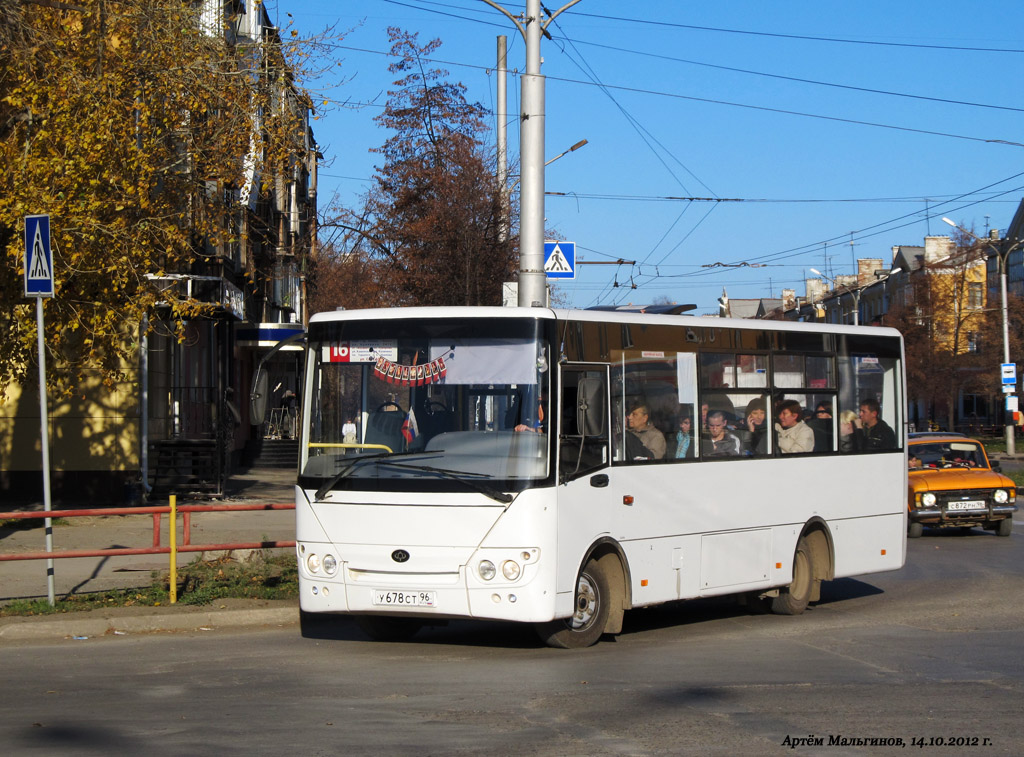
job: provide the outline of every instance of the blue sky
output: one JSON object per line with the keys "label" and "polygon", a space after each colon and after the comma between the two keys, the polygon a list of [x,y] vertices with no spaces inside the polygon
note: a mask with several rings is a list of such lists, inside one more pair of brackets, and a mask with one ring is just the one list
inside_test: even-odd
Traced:
{"label": "blue sky", "polygon": [[[732,299],[777,296],[784,287],[802,293],[812,267],[831,276],[852,273],[858,256],[891,260],[891,246],[921,244],[926,234],[947,235],[944,214],[983,235],[988,227],[1005,229],[1024,194],[1024,104],[1014,97],[1024,79],[1024,43],[1014,33],[1024,27],[1024,3],[1007,0],[913,0],[851,3],[744,0],[718,3],[660,0],[637,3],[584,0],[557,17],[542,45],[546,91],[546,154],[550,158],[584,138],[588,145],[548,166],[545,189],[565,195],[546,199],[547,227],[576,244],[579,261],[636,261],[630,265],[578,265],[576,280],[557,285],[569,305],[648,303],[660,298],[698,305],[698,313],[713,312],[724,287]],[[311,85],[322,103],[314,130],[328,161],[319,179],[321,210],[334,200],[354,207],[380,159],[369,151],[388,137],[373,121],[384,105],[389,84],[386,26],[395,25],[443,43],[435,56],[456,80],[468,86],[468,97],[494,111],[496,94],[494,67],[497,35],[508,36],[510,68],[525,68],[524,43],[509,20],[479,0],[267,0],[270,18],[283,27],[292,19],[303,37],[332,25],[344,38],[335,42],[334,72]],[[518,122],[509,124],[509,162],[518,160]],[[519,78],[509,77],[509,111],[518,110]],[[525,6],[507,1],[503,6],[518,14]],[[715,198],[717,202],[669,198]]]}

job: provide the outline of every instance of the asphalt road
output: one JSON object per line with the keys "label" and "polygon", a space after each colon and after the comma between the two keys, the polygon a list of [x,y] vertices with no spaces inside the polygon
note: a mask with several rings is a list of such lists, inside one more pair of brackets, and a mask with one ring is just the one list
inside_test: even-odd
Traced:
{"label": "asphalt road", "polygon": [[[0,741],[6,754],[100,754],[142,752],[152,755],[258,754],[539,755],[784,754],[821,755],[922,753],[947,755],[1022,753],[1024,536],[999,537],[977,530],[912,539],[905,570],[825,584],[822,600],[801,617],[752,616],[721,600],[694,602],[629,613],[623,635],[586,650],[568,651],[542,648],[528,627],[462,622],[426,630],[409,643],[371,643],[348,621],[319,626],[316,637],[303,638],[296,623],[280,626],[0,644]],[[794,740],[812,737],[821,744],[791,748]]]}

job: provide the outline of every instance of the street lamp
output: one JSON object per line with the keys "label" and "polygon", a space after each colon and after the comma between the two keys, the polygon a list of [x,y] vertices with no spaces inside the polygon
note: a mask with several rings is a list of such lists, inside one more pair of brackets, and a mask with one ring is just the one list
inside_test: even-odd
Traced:
{"label": "street lamp", "polygon": [[[1005,250],[997,247],[957,224],[949,218],[943,217],[942,221],[984,244],[996,254],[999,262],[1000,274],[1001,308],[1003,348],[1003,364],[1010,363],[1007,293],[1007,259],[1010,252],[1021,244],[1023,240],[1019,240]],[[1015,444],[1013,418],[1008,413],[1004,412],[1006,451],[1008,455],[1015,455]],[[1007,400],[1014,394],[1011,392],[1006,394]]]}
{"label": "street lamp", "polygon": [[[548,160],[544,164],[545,167],[568,154],[575,151],[588,144],[588,140],[584,138],[562,152]],[[517,179],[511,186],[507,192],[513,192],[520,183],[520,179]]]}

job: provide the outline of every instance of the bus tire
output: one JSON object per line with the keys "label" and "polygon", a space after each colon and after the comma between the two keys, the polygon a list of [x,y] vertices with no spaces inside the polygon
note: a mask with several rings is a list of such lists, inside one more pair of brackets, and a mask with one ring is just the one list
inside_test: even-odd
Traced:
{"label": "bus tire", "polygon": [[792,581],[788,587],[780,588],[778,597],[773,598],[772,605],[772,612],[776,614],[789,615],[798,615],[803,613],[809,604],[814,581],[814,575],[812,553],[805,538],[801,537],[798,541],[794,557]]}
{"label": "bus tire", "polygon": [[912,522],[908,524],[908,530],[907,534],[908,538],[918,538],[922,536],[923,532],[923,525],[919,522]]}
{"label": "bus tire", "polygon": [[1008,517],[998,522],[996,530],[996,535],[1002,537],[1009,537],[1012,531],[1012,518]]}
{"label": "bus tire", "polygon": [[541,638],[548,646],[565,649],[585,648],[594,645],[603,634],[608,621],[612,599],[611,590],[611,583],[604,565],[596,559],[590,559],[578,576],[575,599],[576,611],[573,616],[536,625],[537,631]]}
{"label": "bus tire", "polygon": [[363,615],[356,615],[355,620],[358,627],[370,638],[377,641],[404,641],[413,637],[422,628],[422,622],[415,618]]}

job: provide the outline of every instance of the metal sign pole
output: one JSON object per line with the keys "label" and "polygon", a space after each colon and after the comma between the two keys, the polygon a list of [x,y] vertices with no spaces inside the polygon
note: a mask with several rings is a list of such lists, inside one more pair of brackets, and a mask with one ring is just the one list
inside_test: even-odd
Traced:
{"label": "metal sign pole", "polygon": [[[25,217],[24,250],[24,296],[35,297],[37,302],[37,338],[39,381],[39,397],[44,508],[47,513],[52,511],[50,484],[50,467],[47,398],[44,337],[43,299],[55,294],[52,251],[50,240],[50,219],[48,215],[31,215]],[[55,605],[54,578],[54,565],[52,557],[47,557],[47,578],[48,600],[51,607]],[[52,520],[48,515],[44,520],[46,553],[52,555]]]}
{"label": "metal sign pole", "polygon": [[[44,341],[43,297],[37,295],[37,338],[39,373],[39,397],[41,436],[44,512],[52,511],[50,484],[50,469],[46,372]],[[49,606],[55,606],[54,576],[54,560],[50,556],[47,560],[47,594]],[[48,516],[44,520],[46,553],[51,554],[53,550],[52,535],[52,519]]]}

